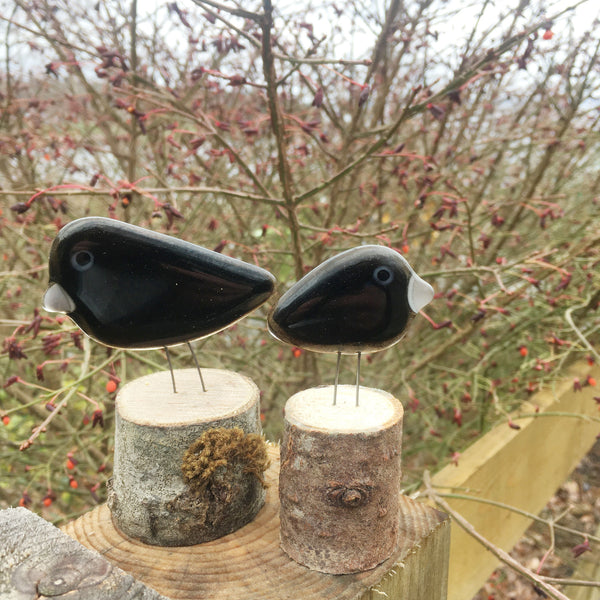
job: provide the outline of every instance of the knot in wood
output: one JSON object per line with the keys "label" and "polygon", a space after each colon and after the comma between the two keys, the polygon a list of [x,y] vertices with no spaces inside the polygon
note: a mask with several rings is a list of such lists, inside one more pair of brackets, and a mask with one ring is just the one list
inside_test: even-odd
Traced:
{"label": "knot in wood", "polygon": [[369,502],[370,497],[373,486],[366,484],[354,482],[350,484],[341,484],[337,483],[330,485],[326,491],[326,497],[329,504],[343,508],[354,508],[363,506]]}

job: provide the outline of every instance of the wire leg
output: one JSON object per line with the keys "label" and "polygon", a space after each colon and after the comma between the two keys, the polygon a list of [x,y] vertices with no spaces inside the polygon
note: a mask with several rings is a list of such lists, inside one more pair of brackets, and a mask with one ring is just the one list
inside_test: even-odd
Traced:
{"label": "wire leg", "polygon": [[361,353],[359,352],[358,351],[357,360],[356,384],[356,407],[360,406],[359,405],[359,399],[360,379],[360,371],[361,357]]}
{"label": "wire leg", "polygon": [[167,347],[165,346],[164,348],[166,355],[171,375],[173,391],[173,393],[177,393],[174,375],[171,361],[170,354]]}
{"label": "wire leg", "polygon": [[334,390],[333,403],[334,407],[336,405],[337,397],[337,390],[339,378],[340,365],[341,357],[341,351],[338,351],[337,356],[336,373],[334,385]]}
{"label": "wire leg", "polygon": [[191,353],[196,367],[198,372],[202,387],[203,392],[206,392],[206,388],[205,385],[200,366],[199,365],[196,355],[190,342],[187,342],[188,347]]}

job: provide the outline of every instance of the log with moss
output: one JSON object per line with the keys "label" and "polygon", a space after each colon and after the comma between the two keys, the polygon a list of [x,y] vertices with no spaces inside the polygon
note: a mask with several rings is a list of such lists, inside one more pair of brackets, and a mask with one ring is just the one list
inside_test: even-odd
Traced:
{"label": "log with moss", "polygon": [[203,391],[197,372],[193,369],[175,371],[179,392],[173,393],[169,372],[162,372],[140,378],[126,385],[119,393],[116,405],[115,456],[113,477],[109,485],[109,505],[116,526],[125,533],[146,543],[164,546],[181,546],[201,543],[226,535],[252,520],[264,503],[265,492],[262,475],[268,464],[265,444],[262,438],[259,414],[259,391],[251,379],[225,370],[203,369],[207,391]]}

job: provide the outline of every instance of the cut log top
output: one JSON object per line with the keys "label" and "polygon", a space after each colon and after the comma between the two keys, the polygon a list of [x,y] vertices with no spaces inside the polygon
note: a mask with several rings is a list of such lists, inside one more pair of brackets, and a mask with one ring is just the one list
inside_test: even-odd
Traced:
{"label": "cut log top", "polygon": [[120,390],[117,400],[116,407],[120,416],[127,421],[141,425],[172,427],[208,422],[235,416],[248,410],[258,400],[259,390],[250,378],[233,372],[217,369],[201,369],[207,391],[203,392],[197,369],[192,369],[175,370],[177,393],[173,392],[170,372],[166,371],[154,373],[137,379],[127,384]]}
{"label": "cut log top", "polygon": [[338,385],[336,405],[333,406],[334,386],[325,386],[307,389],[297,393],[288,400],[285,409],[285,419],[290,424],[304,429],[337,433],[363,433],[374,432],[386,429],[399,421],[403,414],[402,405],[389,393],[376,389],[361,387],[359,394],[359,406],[356,406],[356,389],[354,385]]}

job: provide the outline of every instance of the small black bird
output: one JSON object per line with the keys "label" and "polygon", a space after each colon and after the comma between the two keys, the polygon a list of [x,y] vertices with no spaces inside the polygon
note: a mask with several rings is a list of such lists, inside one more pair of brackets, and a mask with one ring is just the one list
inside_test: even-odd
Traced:
{"label": "small black bird", "polygon": [[90,337],[108,346],[135,349],[166,347],[206,337],[228,327],[265,302],[273,292],[275,279],[268,271],[179,239],[108,218],[86,217],[69,223],[60,230],[51,247],[49,259],[49,287],[44,295],[43,306],[48,311],[66,313]]}
{"label": "small black bird", "polygon": [[361,353],[377,351],[390,347],[402,338],[409,322],[434,296],[433,288],[416,274],[405,259],[395,250],[382,246],[366,245],[345,251],[323,262],[284,293],[268,317],[269,331],[280,340],[315,352],[338,352],[338,357],[335,388],[336,392],[341,354],[358,354],[357,381],[357,397]]}

